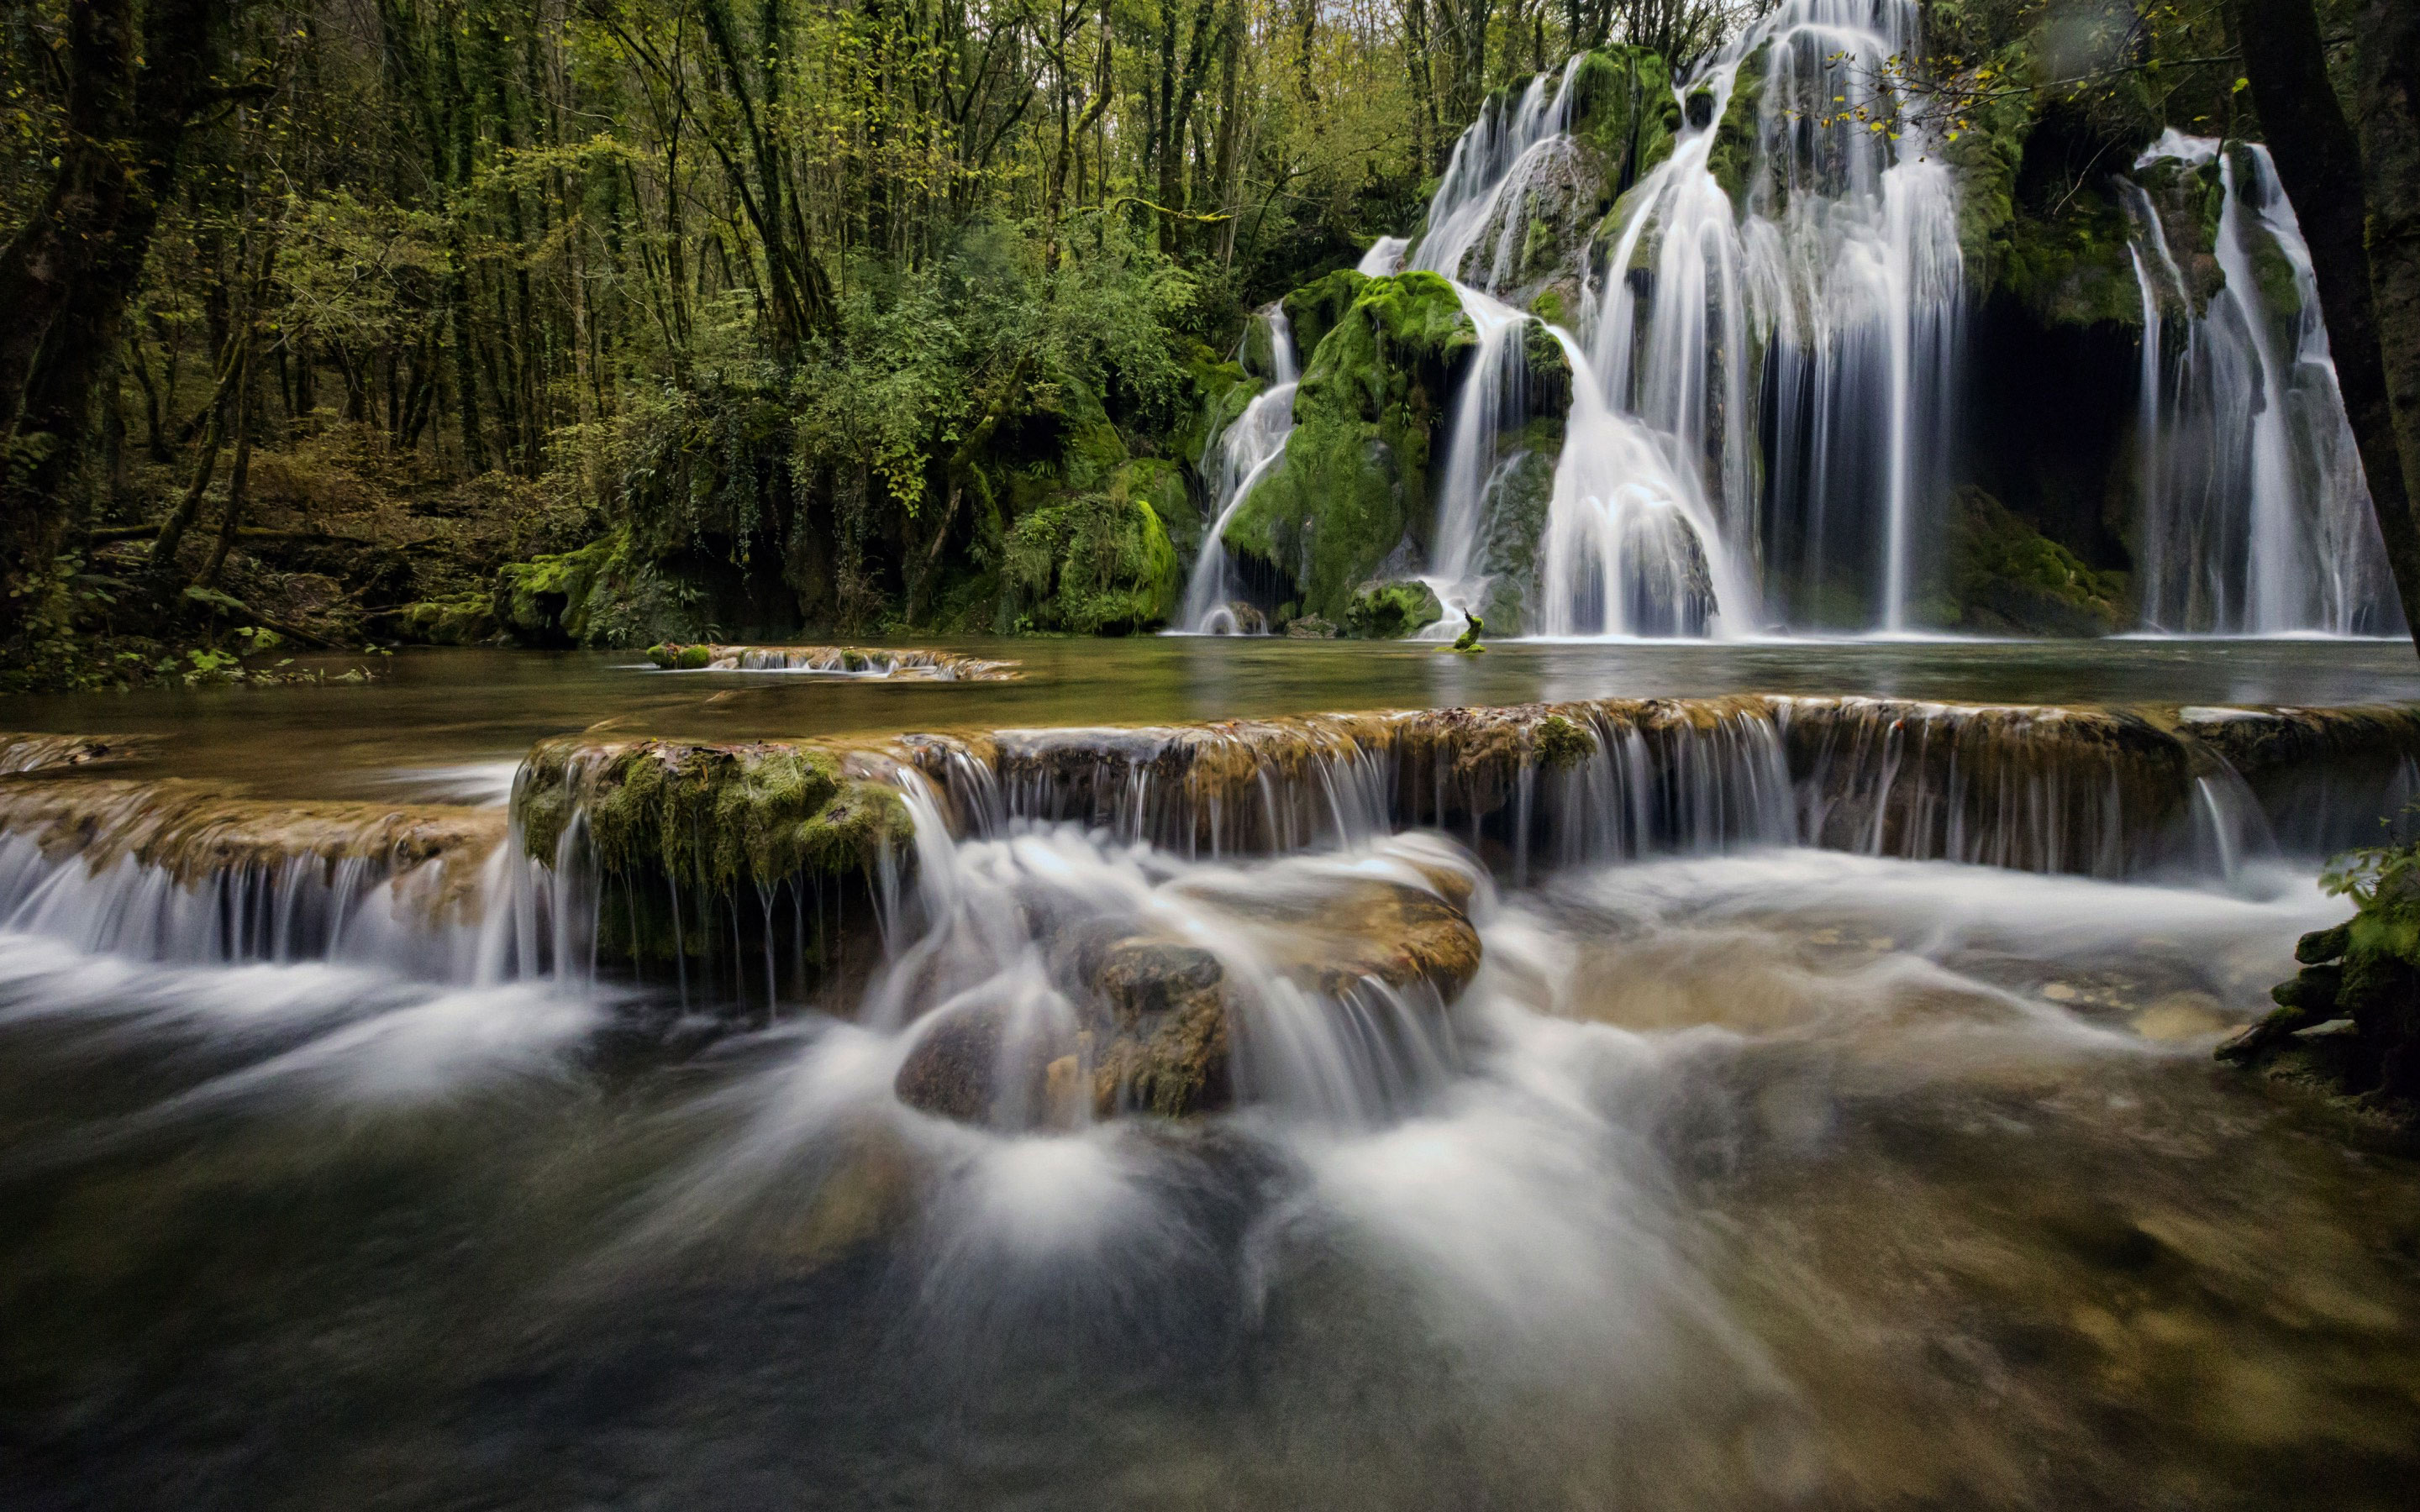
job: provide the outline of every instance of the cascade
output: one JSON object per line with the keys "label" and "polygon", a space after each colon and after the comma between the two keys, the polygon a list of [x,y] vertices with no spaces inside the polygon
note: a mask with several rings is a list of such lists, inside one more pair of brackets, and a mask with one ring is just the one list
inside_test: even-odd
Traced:
{"label": "cascade", "polygon": [[[1856,628],[1910,629],[1943,499],[1962,272],[1954,180],[1885,64],[1912,54],[1918,21],[1913,0],[1792,0],[1737,39],[1681,87],[1686,124],[1671,155],[1644,177],[1583,298],[1584,348],[1559,331],[1575,386],[1541,553],[1541,598],[1532,627],[1547,635],[1706,635],[1757,628],[1768,594],[1793,622],[1834,618],[1814,607],[1854,599]],[[1528,417],[1517,376],[1528,316],[1498,301],[1527,235],[1528,189],[1568,154],[1574,60],[1552,88],[1541,74],[1515,102],[1490,106],[1459,141],[1407,264],[1450,277],[1481,339],[1451,412],[1439,483],[1433,584],[1450,609],[1485,587],[1471,573],[1499,465],[1497,437]],[[1756,100],[1754,157],[1736,204],[1713,166],[1732,97],[1743,88]],[[1768,472],[1759,425],[1773,436]]]}
{"label": "cascade", "polygon": [[1217,457],[1210,526],[1187,584],[1179,618],[1187,632],[1198,634],[1234,634],[1243,632],[1232,605],[1238,592],[1222,535],[1227,524],[1262,475],[1280,457],[1294,424],[1293,402],[1299,381],[1299,364],[1289,321],[1280,301],[1259,311],[1255,317],[1268,332],[1273,371],[1269,387],[1250,400],[1244,411],[1209,443]]}
{"label": "cascade", "polygon": [[1357,265],[1357,271],[1365,277],[1389,277],[1401,270],[1404,256],[1410,244],[1407,238],[1383,236],[1376,239]]}
{"label": "cascade", "polygon": [[[1478,343],[1451,407],[1437,490],[1437,517],[1431,573],[1423,578],[1448,613],[1425,634],[1450,640],[1467,623],[1466,609],[1486,587],[1472,572],[1492,494],[1503,465],[1497,455],[1499,435],[1527,422],[1528,414],[1526,336],[1532,317],[1494,298],[1527,234],[1527,186],[1568,142],[1572,87],[1580,59],[1573,58],[1551,91],[1543,72],[1508,106],[1492,96],[1478,119],[1459,139],[1426,216],[1426,232],[1407,255],[1396,252],[1405,266],[1447,277],[1478,334]],[[1491,224],[1499,228],[1491,250],[1479,244]],[[1474,253],[1486,253],[1484,270],[1471,268]]]}
{"label": "cascade", "polygon": [[[1711,514],[1730,552],[1761,564],[1767,593],[1792,624],[1837,620],[1817,603],[1844,597],[1859,604],[1852,626],[1893,632],[1912,627],[1943,494],[1962,290],[1956,185],[1916,105],[1901,93],[1887,64],[1916,54],[1919,17],[1914,0],[1790,0],[1732,41],[1683,91],[1689,122],[1669,158],[1647,176],[1590,290],[1590,344],[1610,409],[1637,418],[1703,481]],[[1737,204],[1714,171],[1724,120],[1741,90],[1754,91],[1756,136]],[[1761,611],[1753,597],[1719,606],[1726,625],[1751,625]],[[1769,472],[1759,451],[1759,424],[1772,436]]]}
{"label": "cascade", "polygon": [[[2190,171],[2215,163],[2222,202],[2213,252],[2224,284],[2201,301],[2173,254],[2158,208],[2143,186],[2128,182],[2121,191],[2133,223],[2132,253],[2145,319],[2139,407],[2142,619],[2152,629],[2211,633],[2393,633],[2400,623],[2354,444],[2337,391],[2306,245],[2264,146],[2186,136],[2171,128],[2136,160],[2137,171],[2171,162]],[[2289,270],[2296,306],[2288,316],[2272,308],[2257,273],[2261,261],[2279,257]]]}

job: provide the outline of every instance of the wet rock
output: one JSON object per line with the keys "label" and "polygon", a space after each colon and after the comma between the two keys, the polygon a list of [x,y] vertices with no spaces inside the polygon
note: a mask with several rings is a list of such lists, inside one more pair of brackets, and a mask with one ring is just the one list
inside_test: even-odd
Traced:
{"label": "wet rock", "polygon": [[1131,1109],[1172,1118],[1215,1111],[1232,1103],[1231,1047],[1225,968],[1213,952],[1192,946],[1136,936],[1115,942],[1100,953],[1093,973],[1086,1022],[1095,1058],[1092,1078],[1093,1108],[1100,1116]]}
{"label": "wet rock", "polygon": [[951,1011],[921,1027],[917,1040],[894,1078],[894,1095],[910,1107],[963,1122],[992,1127],[1019,1128],[1036,1123],[1050,1103],[1051,1066],[1063,1057],[1064,1048],[1050,1037],[1017,1033],[1005,1011],[985,1007]]}
{"label": "wet rock", "polygon": [[189,887],[226,877],[266,878],[276,888],[308,880],[329,887],[344,873],[357,888],[427,867],[415,899],[434,918],[475,918],[479,872],[506,828],[497,810],[447,806],[268,800],[235,796],[204,783],[174,779],[147,782],[74,778],[0,784],[0,832],[29,836],[53,861],[76,856],[96,872],[130,858]]}
{"label": "wet rock", "polygon": [[1286,635],[1292,639],[1337,639],[1340,634],[1338,626],[1318,615],[1305,615],[1293,620],[1287,625]]}

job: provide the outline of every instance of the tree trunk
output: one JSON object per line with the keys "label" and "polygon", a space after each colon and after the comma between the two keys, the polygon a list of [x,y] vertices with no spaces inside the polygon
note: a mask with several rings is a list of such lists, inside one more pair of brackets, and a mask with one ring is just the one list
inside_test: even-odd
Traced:
{"label": "tree trunk", "polygon": [[2420,501],[2420,7],[2408,0],[2369,0],[2356,38],[2359,64],[2355,109],[2367,210],[2366,240],[2371,291],[2390,410],[2402,464],[2406,499]]}
{"label": "tree trunk", "polygon": [[[2389,361],[2375,311],[2371,260],[2364,237],[2364,187],[2362,157],[2331,85],[2311,0],[2233,0],[2234,16],[2253,97],[2281,181],[2297,212],[2312,260],[2337,378],[2408,626],[2420,647],[2420,530],[2412,512],[2410,480],[2388,395]],[[2420,360],[2420,345],[2400,353],[2406,367]],[[2381,8],[2391,9],[2410,0],[2382,0]]]}

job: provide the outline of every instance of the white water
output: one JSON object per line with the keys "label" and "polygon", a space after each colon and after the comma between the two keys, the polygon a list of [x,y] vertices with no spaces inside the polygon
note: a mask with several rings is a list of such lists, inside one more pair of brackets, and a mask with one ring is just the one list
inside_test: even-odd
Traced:
{"label": "white water", "polygon": [[1211,440],[1207,449],[1218,456],[1210,524],[1187,589],[1178,619],[1187,631],[1198,634],[1236,634],[1241,630],[1232,605],[1239,593],[1222,534],[1230,519],[1265,472],[1280,458],[1294,424],[1293,403],[1299,382],[1298,355],[1281,301],[1261,310],[1255,316],[1268,331],[1274,371],[1269,388],[1254,397],[1234,423]]}
{"label": "white water", "polygon": [[[1644,177],[1583,302],[1584,347],[1560,332],[1575,386],[1542,549],[1539,594],[1528,628],[1547,635],[1699,636],[1757,629],[1767,617],[1758,574],[1787,601],[1863,604],[1854,626],[1897,632],[1912,627],[1944,496],[1962,275],[1955,186],[1913,103],[1884,79],[1885,60],[1914,55],[1918,23],[1914,0],[1792,0],[1727,46],[1678,92],[1711,92],[1709,124],[1684,128],[1673,154]],[[1451,609],[1485,591],[1473,570],[1504,430],[1528,418],[1517,383],[1527,317],[1492,297],[1512,275],[1526,234],[1527,187],[1568,152],[1572,66],[1550,93],[1543,74],[1511,108],[1486,111],[1459,142],[1409,264],[1451,277],[1481,337],[1443,450],[1432,582]],[[1762,51],[1762,94],[1745,207],[1736,208],[1708,167],[1720,120],[1746,66]],[[1761,415],[1776,436],[1776,473],[1765,477],[1757,432]],[[1847,114],[1862,107],[1892,123],[1875,132]]]}
{"label": "white water", "polygon": [[[1685,130],[1671,157],[1646,177],[1591,290],[1590,349],[1603,377],[1608,409],[1641,420],[1678,465],[1700,475],[1716,534],[1703,542],[1708,556],[1758,564],[1774,594],[1801,601],[1794,622],[1825,592],[1859,602],[1862,628],[1911,628],[1944,494],[1962,275],[1955,183],[1914,102],[1883,72],[1887,60],[1916,55],[1919,23],[1914,0],[1791,0],[1723,49],[1682,91],[1712,90],[1711,124]],[[1759,50],[1764,51],[1756,143],[1744,210],[1735,208],[1708,167],[1720,120]],[[1757,596],[1725,594],[1716,609],[1724,625],[1749,628],[1764,614]],[[1759,419],[1774,432],[1774,472],[1761,477]],[[1861,108],[1892,128],[1874,131],[1853,115]]]}
{"label": "white water", "polygon": [[[2216,162],[2223,199],[2214,252],[2225,282],[2199,311],[2149,194],[2137,185],[2124,186],[2134,226],[2133,255],[2145,316],[2139,414],[2143,619],[2150,628],[2200,633],[2390,633],[2400,625],[2353,439],[2337,391],[2308,253],[2265,147],[2186,136],[2171,129],[2137,160],[2138,170],[2164,161],[2195,168]],[[2286,347],[2257,277],[2256,258],[2265,252],[2283,256],[2291,271],[2298,303]]]}

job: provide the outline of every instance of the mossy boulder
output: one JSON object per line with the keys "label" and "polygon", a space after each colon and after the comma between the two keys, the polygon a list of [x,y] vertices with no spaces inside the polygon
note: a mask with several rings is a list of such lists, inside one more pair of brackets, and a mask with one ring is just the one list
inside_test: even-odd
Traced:
{"label": "mossy boulder", "polygon": [[1121,635],[1156,628],[1175,610],[1184,585],[1179,559],[1156,507],[1145,499],[1099,492],[1041,505],[1019,517],[1007,538],[1002,577],[1018,596],[1021,626],[1034,630]]}
{"label": "mossy boulder", "polygon": [[[1708,170],[1733,203],[1735,213],[1745,217],[1752,202],[1761,213],[1772,217],[1784,208],[1777,200],[1783,186],[1760,184],[1761,147],[1760,113],[1768,80],[1772,43],[1758,47],[1737,68],[1731,93],[1717,124],[1708,158]],[[1683,108],[1698,110],[1695,96]],[[1712,96],[1708,91],[1704,109],[1711,111]]]}
{"label": "mossy boulder", "polygon": [[706,669],[714,661],[717,648],[711,645],[661,642],[648,648],[647,654],[650,660],[659,670],[695,671]]}
{"label": "mossy boulder", "polygon": [[1445,610],[1432,589],[1424,581],[1369,582],[1357,591],[1346,611],[1345,625],[1355,636],[1369,639],[1402,639],[1443,619]]}
{"label": "mossy boulder", "polygon": [[1430,467],[1455,385],[1477,337],[1450,283],[1432,273],[1415,272],[1366,281],[1352,305],[1319,343],[1295,400],[1295,425],[1282,458],[1254,489],[1225,528],[1224,543],[1255,569],[1279,581],[1302,611],[1342,622],[1357,585],[1372,579],[1400,544],[1424,536],[1431,524]]}
{"label": "mossy boulder", "polygon": [[1372,280],[1353,269],[1340,269],[1285,296],[1281,304],[1291,328],[1298,357],[1307,360],[1352,308]]}
{"label": "mossy boulder", "polygon": [[1974,630],[2058,635],[2103,635],[2118,630],[2126,613],[2127,588],[2121,576],[2091,569],[2068,548],[2046,537],[1983,490],[1968,485],[1954,495],[1949,531],[1949,623]]}
{"label": "mossy boulder", "polygon": [[700,593],[640,553],[629,530],[621,528],[576,549],[507,564],[500,569],[492,597],[493,612],[505,634],[523,643],[545,646],[607,647],[644,646],[659,641],[711,639],[711,632],[699,612]]}

